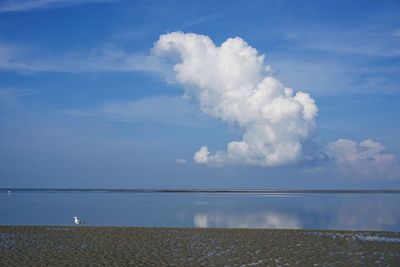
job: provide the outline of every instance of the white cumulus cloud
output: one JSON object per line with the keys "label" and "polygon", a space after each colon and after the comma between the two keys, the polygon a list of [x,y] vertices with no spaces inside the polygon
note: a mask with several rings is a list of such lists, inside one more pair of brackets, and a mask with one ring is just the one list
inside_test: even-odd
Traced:
{"label": "white cumulus cloud", "polygon": [[203,164],[205,164],[207,163],[209,158],[210,152],[209,152],[207,147],[203,146],[195,153],[193,158],[195,162]]}
{"label": "white cumulus cloud", "polygon": [[400,175],[400,169],[398,161],[395,155],[390,153],[385,153],[382,151],[386,148],[379,143],[369,139],[360,142],[344,139],[339,139],[339,140],[329,143],[327,147],[327,151],[329,155],[336,163],[342,172],[359,176],[381,179],[385,178],[390,179],[398,178]]}
{"label": "white cumulus cloud", "polygon": [[308,138],[315,128],[315,121],[318,109],[313,99],[307,93],[297,92],[285,86],[279,81],[268,73],[269,67],[264,62],[264,55],[260,55],[257,50],[250,46],[241,37],[230,38],[218,46],[207,36],[190,33],[174,32],[159,36],[159,40],[154,44],[153,53],[158,56],[170,59],[174,63],[175,81],[183,86],[185,91],[185,96],[196,99],[204,113],[230,124],[238,126],[244,130],[242,139],[228,143],[226,151],[209,152],[208,147],[204,146],[194,155],[194,159],[197,163],[213,165],[222,165],[228,163],[237,163],[266,166],[275,166],[293,163],[303,159],[302,142]]}

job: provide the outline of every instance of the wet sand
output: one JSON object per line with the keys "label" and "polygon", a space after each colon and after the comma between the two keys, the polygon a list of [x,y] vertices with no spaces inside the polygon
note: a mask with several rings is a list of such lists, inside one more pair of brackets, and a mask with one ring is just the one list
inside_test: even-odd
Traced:
{"label": "wet sand", "polygon": [[221,229],[165,228],[114,227],[38,226],[0,226],[0,266],[159,266],[366,266],[400,266],[400,232],[375,232],[292,230],[254,229]]}

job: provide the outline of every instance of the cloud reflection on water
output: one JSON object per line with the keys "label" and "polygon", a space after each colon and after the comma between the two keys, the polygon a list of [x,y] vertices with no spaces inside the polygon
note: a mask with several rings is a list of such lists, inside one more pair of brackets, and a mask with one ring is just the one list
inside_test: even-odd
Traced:
{"label": "cloud reflection on water", "polygon": [[398,201],[400,196],[356,195],[326,195],[322,196],[312,195],[297,195],[290,199],[290,200],[278,197],[272,201],[266,198],[240,199],[236,199],[237,203],[231,203],[228,208],[227,203],[221,203],[209,205],[203,202],[200,208],[197,204],[197,210],[193,214],[193,226],[202,228],[209,227],[249,228],[318,229],[361,230],[388,230],[400,231],[400,206]]}
{"label": "cloud reflection on water", "polygon": [[330,229],[341,229],[344,225],[346,229],[363,229],[384,230],[396,225],[399,225],[400,221],[400,210],[399,205],[390,205],[381,201],[373,202],[368,202],[364,204],[358,203],[355,205],[344,205],[339,208],[336,216],[332,220],[330,225]]}
{"label": "cloud reflection on water", "polygon": [[252,213],[243,215],[239,214],[230,214],[222,212],[217,212],[213,213],[196,213],[194,216],[194,222],[195,226],[200,228],[213,227],[243,228],[274,228],[297,229],[302,228],[298,220],[294,217],[286,214],[282,214],[274,212],[268,212]]}

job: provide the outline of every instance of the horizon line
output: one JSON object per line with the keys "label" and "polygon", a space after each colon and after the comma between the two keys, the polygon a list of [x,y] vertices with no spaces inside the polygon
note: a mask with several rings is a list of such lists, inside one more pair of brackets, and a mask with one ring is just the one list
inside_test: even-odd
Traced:
{"label": "horizon line", "polygon": [[156,188],[125,188],[127,189],[119,188],[29,188],[7,187],[0,188],[0,192],[3,191],[7,192],[11,190],[12,191],[34,191],[49,192],[53,191],[64,192],[100,192],[105,191],[110,192],[153,193],[199,193],[400,193],[400,189],[264,189],[203,189],[191,189],[183,188],[185,189],[175,188],[170,189]]}

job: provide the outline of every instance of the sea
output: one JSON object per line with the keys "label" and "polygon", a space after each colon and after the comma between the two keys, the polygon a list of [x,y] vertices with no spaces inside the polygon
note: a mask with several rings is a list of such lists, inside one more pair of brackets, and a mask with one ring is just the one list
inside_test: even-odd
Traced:
{"label": "sea", "polygon": [[152,227],[247,228],[308,229],[391,231],[400,231],[400,191],[350,191],[308,190],[143,190],[55,189],[0,189],[0,225],[74,225],[73,217],[77,216],[91,226],[123,226]]}

